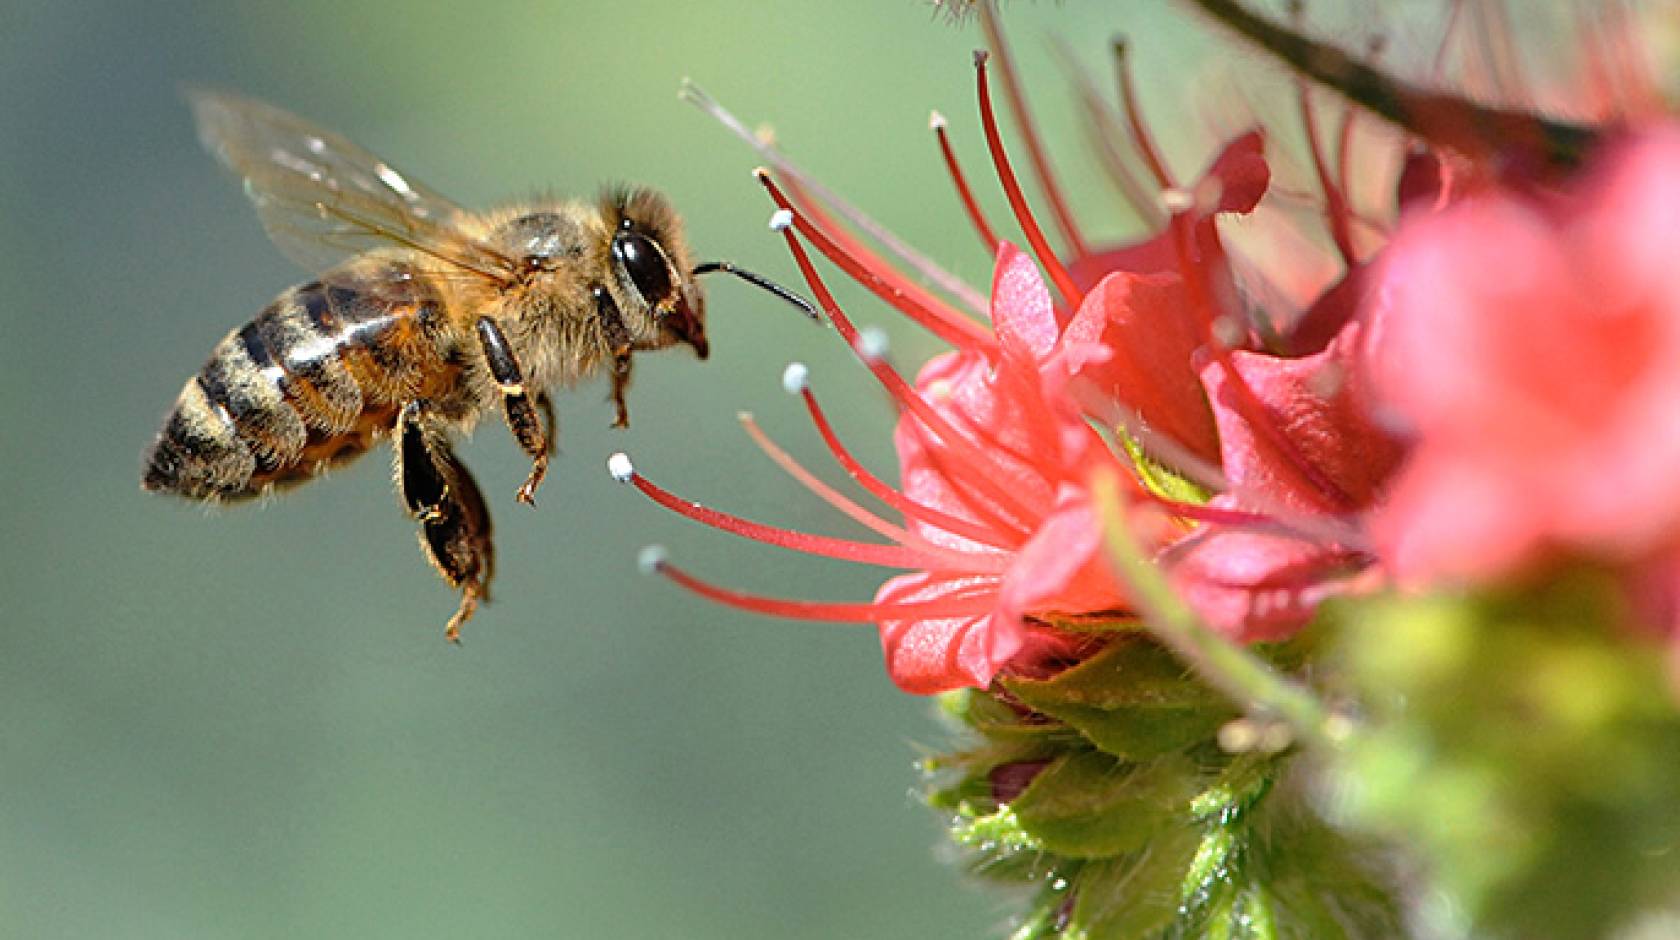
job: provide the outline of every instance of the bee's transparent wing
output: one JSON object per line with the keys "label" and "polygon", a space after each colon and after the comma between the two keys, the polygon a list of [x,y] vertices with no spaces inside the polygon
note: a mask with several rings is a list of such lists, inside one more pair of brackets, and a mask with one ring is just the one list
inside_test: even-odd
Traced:
{"label": "bee's transparent wing", "polygon": [[383,246],[401,246],[431,255],[468,272],[503,282],[515,274],[515,262],[460,229],[467,211],[345,138],[279,108],[249,98],[218,92],[194,90],[187,92],[204,146],[241,178],[269,236],[286,255],[318,273],[347,256]]}

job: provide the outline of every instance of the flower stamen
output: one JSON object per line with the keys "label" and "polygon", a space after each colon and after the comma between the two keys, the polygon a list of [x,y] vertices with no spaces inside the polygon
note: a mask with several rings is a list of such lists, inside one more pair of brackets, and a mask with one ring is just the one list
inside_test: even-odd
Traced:
{"label": "flower stamen", "polygon": [[[821,202],[832,207],[855,226],[920,275],[975,311],[983,311],[986,307],[985,300],[975,289],[906,244],[866,214],[808,175],[768,139],[750,130],[734,115],[686,77],[679,88],[679,97],[695,105],[741,139],[790,180],[817,198],[808,202]],[[860,253],[860,257],[873,257],[872,253]],[[825,217],[822,212],[814,217]]]}
{"label": "flower stamen", "polygon": [[[861,464],[842,443],[812,391],[802,381],[796,386],[783,385],[792,393],[800,395],[819,434],[835,459],[853,480],[872,495],[896,509],[908,517],[978,543],[999,548],[1010,547],[999,541],[997,531],[982,525],[944,512],[911,499],[887,484]],[[1013,533],[1023,540],[1031,533],[1010,524]]]}
{"label": "flower stamen", "polygon": [[[722,587],[703,580],[676,566],[660,552],[643,568],[711,601],[753,613],[812,621],[867,623],[889,618],[914,620],[982,616],[996,607],[995,589],[950,594],[936,601],[898,604],[821,602],[769,597]],[[650,561],[645,551],[642,560]]]}
{"label": "flower stamen", "polygon": [[[1021,504],[1017,496],[993,478],[993,472],[1003,471],[992,458],[987,448],[960,432],[935,411],[929,403],[884,360],[867,358],[860,355],[860,359],[894,400],[912,414],[960,458],[953,477],[981,490],[1001,508],[1008,507],[1013,525],[1020,528],[1022,520],[1035,518],[1035,514]],[[794,226],[782,232],[800,270],[830,320],[854,352],[858,351],[859,331],[840,308],[794,233],[795,228],[803,233],[799,212],[794,211]]]}
{"label": "flower stamen", "polygon": [[[1348,210],[1345,196],[1332,175],[1321,145],[1317,118],[1311,98],[1311,91],[1304,80],[1297,79],[1297,101],[1312,167],[1325,201],[1323,212],[1332,241],[1345,264],[1350,268],[1358,264],[1349,225]],[[1343,163],[1342,169],[1345,175],[1345,144],[1349,134],[1344,130],[1339,158]],[[1350,123],[1344,123],[1344,129],[1351,127]]]}
{"label": "flower stamen", "polygon": [[[962,349],[990,349],[996,346],[996,338],[982,326],[927,292],[915,287],[878,259],[873,266],[858,259],[869,256],[867,251],[836,227],[833,235],[813,223],[807,214],[815,207],[807,203],[796,207],[765,169],[755,170],[755,177],[766,189],[777,206],[792,213],[792,224],[827,258],[881,299],[948,343]],[[851,244],[841,245],[836,239],[846,239]]]}
{"label": "flower stamen", "polygon": [[[619,453],[609,459],[609,471],[614,479],[634,486],[656,503],[693,521],[755,541],[808,554],[884,567],[908,569],[944,569],[946,559],[933,557],[924,552],[897,545],[882,545],[803,533],[751,521],[683,499],[655,484],[636,471],[626,455]],[[985,568],[984,559],[977,559],[976,567]]]}
{"label": "flower stamen", "polygon": [[1131,140],[1161,189],[1166,190],[1175,189],[1177,185],[1171,172],[1163,160],[1143,119],[1130,68],[1129,45],[1124,39],[1117,39],[1113,44],[1117,82],[1123,110],[1131,132]]}
{"label": "flower stamen", "polygon": [[996,57],[1006,99],[1015,118],[1020,135],[1027,147],[1029,160],[1061,233],[1074,257],[1085,257],[1089,251],[1056,181],[1029,110],[1008,46],[1004,39],[992,0],[984,0],[980,4],[981,21],[987,44]]}
{"label": "flower stamen", "polygon": [[781,468],[815,495],[855,521],[878,534],[932,556],[945,557],[948,566],[956,569],[1001,570],[990,563],[989,556],[997,553],[973,553],[957,551],[933,544],[915,533],[886,521],[822,482],[771,439],[762,429],[750,413],[742,412],[737,418],[755,444]]}
{"label": "flower stamen", "polygon": [[930,116],[929,124],[936,136],[949,174],[956,188],[964,209],[990,257],[996,257],[999,241],[975,199],[948,138],[946,118],[935,110]]}
{"label": "flower stamen", "polygon": [[1122,143],[1127,137],[1108,103],[1098,92],[1088,74],[1076,65],[1074,53],[1061,42],[1057,47],[1078,90],[1080,103],[1091,132],[1096,153],[1104,170],[1124,201],[1151,230],[1157,228],[1166,221],[1149,190],[1138,179],[1129,163]]}
{"label": "flower stamen", "polygon": [[1049,244],[1028,205],[1007,157],[992,105],[987,78],[987,52],[980,50],[973,54],[982,124],[994,166],[1008,201],[1027,240],[1059,292],[1070,307],[1077,308],[1083,297],[1071,276]]}

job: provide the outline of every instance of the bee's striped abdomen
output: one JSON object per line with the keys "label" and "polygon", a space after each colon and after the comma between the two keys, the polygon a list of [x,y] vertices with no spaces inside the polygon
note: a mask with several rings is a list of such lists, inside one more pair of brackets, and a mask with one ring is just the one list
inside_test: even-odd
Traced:
{"label": "bee's striped abdomen", "polygon": [[302,481],[328,465],[360,455],[379,436],[389,432],[402,402],[418,393],[428,371],[437,369],[435,330],[440,322],[438,298],[406,262],[362,257],[321,279],[285,292],[251,322],[222,339],[199,374],[187,383],[145,461],[143,487],[201,499],[257,496],[272,485]]}

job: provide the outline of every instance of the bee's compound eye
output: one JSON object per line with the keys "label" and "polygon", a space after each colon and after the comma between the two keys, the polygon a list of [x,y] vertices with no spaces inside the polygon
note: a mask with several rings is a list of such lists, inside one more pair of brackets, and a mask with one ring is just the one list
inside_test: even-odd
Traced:
{"label": "bee's compound eye", "polygon": [[669,266],[663,253],[655,243],[641,234],[630,232],[618,235],[614,240],[612,248],[615,259],[627,274],[645,302],[655,306],[670,296],[673,290]]}

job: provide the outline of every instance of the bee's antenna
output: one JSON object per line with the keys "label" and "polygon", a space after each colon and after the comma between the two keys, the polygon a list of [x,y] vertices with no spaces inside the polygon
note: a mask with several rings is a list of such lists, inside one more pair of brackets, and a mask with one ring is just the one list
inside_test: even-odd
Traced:
{"label": "bee's antenna", "polygon": [[817,322],[821,320],[818,310],[811,302],[798,294],[758,274],[741,268],[728,261],[714,261],[697,265],[690,273],[695,276],[718,272],[731,274],[769,292],[800,309],[810,319]]}

